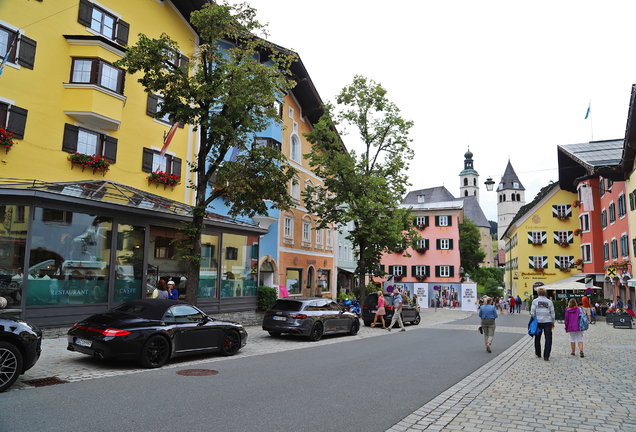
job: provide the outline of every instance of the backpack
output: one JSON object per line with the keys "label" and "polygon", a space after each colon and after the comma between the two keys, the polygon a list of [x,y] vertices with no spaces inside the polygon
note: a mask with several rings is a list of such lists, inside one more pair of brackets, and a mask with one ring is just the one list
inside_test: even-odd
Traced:
{"label": "backpack", "polygon": [[528,325],[528,334],[531,336],[535,336],[539,334],[541,332],[538,326],[538,319],[537,321],[536,315],[535,317],[531,317],[529,322]]}
{"label": "backpack", "polygon": [[580,331],[586,331],[589,327],[589,320],[587,316],[580,307],[579,309],[579,319],[578,317]]}

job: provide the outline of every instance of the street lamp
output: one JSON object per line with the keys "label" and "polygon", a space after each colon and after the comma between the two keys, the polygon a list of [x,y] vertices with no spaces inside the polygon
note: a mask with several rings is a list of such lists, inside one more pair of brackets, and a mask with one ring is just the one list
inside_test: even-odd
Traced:
{"label": "street lamp", "polygon": [[488,177],[488,178],[485,182],[486,187],[487,191],[493,191],[493,187],[495,183],[491,177]]}

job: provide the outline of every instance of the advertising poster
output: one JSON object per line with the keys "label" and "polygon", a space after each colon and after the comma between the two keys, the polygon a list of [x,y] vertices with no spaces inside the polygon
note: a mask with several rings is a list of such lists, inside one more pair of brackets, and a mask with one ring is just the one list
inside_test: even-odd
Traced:
{"label": "advertising poster", "polygon": [[428,296],[428,283],[414,283],[414,292],[418,297],[418,306],[421,308],[425,308],[429,307]]}
{"label": "advertising poster", "polygon": [[477,284],[462,284],[462,293],[461,291],[462,298],[461,305],[461,309],[467,311],[477,311],[477,303],[476,305],[477,297]]}

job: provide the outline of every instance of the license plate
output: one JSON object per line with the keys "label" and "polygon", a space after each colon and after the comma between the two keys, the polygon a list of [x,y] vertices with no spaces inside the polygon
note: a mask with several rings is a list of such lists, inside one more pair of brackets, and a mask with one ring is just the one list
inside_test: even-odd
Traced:
{"label": "license plate", "polygon": [[79,338],[75,338],[75,344],[85,347],[91,347],[92,345],[92,341],[86,340]]}
{"label": "license plate", "polygon": [[286,317],[278,316],[273,316],[273,319],[276,320],[282,321],[286,321],[287,318]]}

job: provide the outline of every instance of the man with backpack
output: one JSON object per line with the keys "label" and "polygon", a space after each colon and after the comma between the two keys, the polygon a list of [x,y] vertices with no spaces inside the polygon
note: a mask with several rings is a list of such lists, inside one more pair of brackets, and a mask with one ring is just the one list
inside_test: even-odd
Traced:
{"label": "man with backpack", "polygon": [[543,357],[545,361],[549,361],[551,351],[552,339],[552,330],[555,326],[555,310],[552,301],[546,297],[546,291],[544,287],[539,287],[537,291],[538,297],[533,300],[530,313],[532,318],[536,317],[540,333],[535,336],[535,353],[537,357],[541,358],[541,334],[545,332],[545,344],[543,352]]}
{"label": "man with backpack", "polygon": [[517,297],[515,299],[515,305],[517,309],[517,313],[520,313],[521,306],[522,304],[522,300],[518,294]]}

